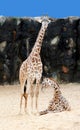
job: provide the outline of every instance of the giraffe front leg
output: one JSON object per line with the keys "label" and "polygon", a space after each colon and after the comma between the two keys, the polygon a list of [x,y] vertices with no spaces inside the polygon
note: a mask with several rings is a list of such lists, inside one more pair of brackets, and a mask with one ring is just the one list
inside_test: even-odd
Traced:
{"label": "giraffe front leg", "polygon": [[39,91],[39,84],[36,84],[35,97],[35,115],[39,115],[38,107],[38,103]]}
{"label": "giraffe front leg", "polygon": [[30,91],[31,103],[31,112],[33,115],[33,99],[34,95],[33,86],[32,84]]}

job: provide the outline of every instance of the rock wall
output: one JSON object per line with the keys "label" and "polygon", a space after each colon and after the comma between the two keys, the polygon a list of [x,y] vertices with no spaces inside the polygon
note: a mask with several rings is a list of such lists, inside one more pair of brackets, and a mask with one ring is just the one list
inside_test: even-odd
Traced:
{"label": "rock wall", "polygon": [[[69,18],[58,19],[50,18],[51,22],[48,27],[43,41],[41,53],[41,56],[43,64],[43,76],[51,76],[58,79],[59,81],[66,82],[79,82],[80,80],[80,18],[78,17],[67,17]],[[23,18],[5,17],[1,16],[0,19],[0,83],[2,83],[6,82],[11,83],[18,80],[19,69],[21,64],[28,56],[35,42],[37,36],[40,29],[41,25],[37,20],[37,18],[26,18],[28,17]]]}

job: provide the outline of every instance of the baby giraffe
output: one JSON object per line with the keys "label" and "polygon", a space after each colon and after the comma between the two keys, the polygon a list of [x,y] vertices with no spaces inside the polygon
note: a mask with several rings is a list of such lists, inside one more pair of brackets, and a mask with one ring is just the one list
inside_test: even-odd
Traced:
{"label": "baby giraffe", "polygon": [[68,102],[62,95],[59,85],[56,81],[51,78],[44,78],[43,82],[42,83],[42,89],[45,87],[49,87],[50,86],[54,88],[54,95],[51,101],[50,102],[50,103],[47,109],[43,111],[40,112],[40,115],[42,115],[46,114],[50,112],[59,112],[66,111],[64,110],[70,111],[71,108],[70,107]]}

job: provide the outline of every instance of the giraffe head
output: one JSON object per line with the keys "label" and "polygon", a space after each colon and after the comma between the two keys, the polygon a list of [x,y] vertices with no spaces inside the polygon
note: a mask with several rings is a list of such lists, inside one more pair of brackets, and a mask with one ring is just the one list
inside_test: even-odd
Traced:
{"label": "giraffe head", "polygon": [[40,23],[43,23],[41,24],[47,28],[48,24],[51,22],[50,18],[46,15],[44,16],[39,17],[41,18],[36,18],[36,21]]}
{"label": "giraffe head", "polygon": [[48,88],[49,86],[49,78],[44,78],[42,82],[42,91],[44,88]]}
{"label": "giraffe head", "polygon": [[45,88],[51,87],[55,89],[55,90],[58,89],[59,91],[60,87],[59,84],[52,78],[44,78],[42,82],[42,89]]}
{"label": "giraffe head", "polygon": [[48,24],[52,21],[50,21],[48,16],[43,16],[42,15],[41,20],[42,25],[46,27],[47,29]]}

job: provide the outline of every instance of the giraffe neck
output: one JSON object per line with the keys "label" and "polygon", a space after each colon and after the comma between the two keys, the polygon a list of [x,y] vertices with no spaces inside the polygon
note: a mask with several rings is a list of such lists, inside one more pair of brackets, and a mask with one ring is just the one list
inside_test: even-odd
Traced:
{"label": "giraffe neck", "polygon": [[54,99],[58,99],[61,95],[61,93],[60,89],[56,87],[55,89],[54,87]]}
{"label": "giraffe neck", "polygon": [[42,44],[45,33],[45,32],[47,28],[47,25],[46,27],[42,25],[38,35],[34,46],[32,50],[32,53],[40,54]]}

